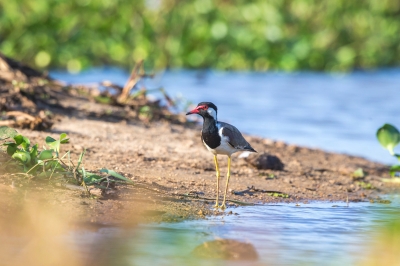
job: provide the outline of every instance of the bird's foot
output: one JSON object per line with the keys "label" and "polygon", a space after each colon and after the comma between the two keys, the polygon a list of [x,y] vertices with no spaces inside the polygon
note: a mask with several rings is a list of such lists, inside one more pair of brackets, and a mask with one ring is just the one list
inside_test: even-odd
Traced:
{"label": "bird's foot", "polygon": [[225,210],[227,208],[225,203],[224,203],[220,206],[219,207],[223,210]]}
{"label": "bird's foot", "polygon": [[216,202],[216,204],[214,206],[215,209],[218,209],[219,207],[218,202]]}

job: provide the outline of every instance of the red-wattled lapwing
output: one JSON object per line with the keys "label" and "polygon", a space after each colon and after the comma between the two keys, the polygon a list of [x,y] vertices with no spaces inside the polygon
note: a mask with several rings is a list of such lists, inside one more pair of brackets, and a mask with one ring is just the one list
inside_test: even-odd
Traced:
{"label": "red-wattled lapwing", "polygon": [[[203,126],[201,138],[203,143],[208,150],[214,154],[214,160],[216,169],[217,183],[217,194],[215,207],[225,209],[226,207],[225,203],[230,175],[231,155],[236,152],[245,151],[256,152],[244,138],[237,128],[227,123],[217,121],[217,108],[212,102],[200,102],[196,108],[186,114],[186,115],[193,114],[198,114],[203,117]],[[219,195],[219,184],[220,174],[217,157],[218,154],[228,155],[228,167],[226,184],[223,202],[221,206],[218,205]]]}

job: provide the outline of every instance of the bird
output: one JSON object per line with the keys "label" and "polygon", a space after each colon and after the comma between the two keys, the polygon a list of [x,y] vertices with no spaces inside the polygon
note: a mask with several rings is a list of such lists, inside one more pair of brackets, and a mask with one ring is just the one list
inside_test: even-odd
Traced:
{"label": "bird", "polygon": [[[197,107],[187,113],[186,115],[197,114],[203,118],[203,126],[201,134],[201,139],[206,148],[214,155],[214,161],[216,170],[217,184],[217,191],[215,207],[216,208],[226,209],[226,197],[230,175],[231,157],[233,153],[244,151],[253,152],[257,152],[245,139],[236,127],[227,123],[218,121],[217,116],[217,106],[211,102],[200,102]],[[228,155],[228,165],[226,183],[222,205],[219,207],[219,188],[220,172],[218,162],[217,155]]]}

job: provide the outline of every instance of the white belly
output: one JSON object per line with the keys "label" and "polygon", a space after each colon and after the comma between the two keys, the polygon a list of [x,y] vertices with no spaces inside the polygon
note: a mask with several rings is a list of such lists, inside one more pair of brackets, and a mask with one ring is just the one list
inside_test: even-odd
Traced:
{"label": "white belly", "polygon": [[205,142],[203,140],[203,143],[207,149],[215,155],[220,154],[231,156],[234,153],[240,151],[240,150],[234,148],[228,143],[229,139],[230,138],[222,136],[222,127],[219,131],[219,134],[221,138],[221,143],[217,148],[213,149],[207,146]]}

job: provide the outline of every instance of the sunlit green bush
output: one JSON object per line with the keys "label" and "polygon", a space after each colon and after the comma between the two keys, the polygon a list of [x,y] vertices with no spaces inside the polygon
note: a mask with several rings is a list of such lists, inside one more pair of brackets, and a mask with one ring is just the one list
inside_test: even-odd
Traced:
{"label": "sunlit green bush", "polygon": [[42,68],[55,67],[67,68],[71,71],[77,71],[88,66],[109,64],[130,67],[135,60],[146,59],[148,66],[157,68],[172,67],[200,68],[209,67],[221,69],[253,69],[257,70],[278,69],[288,70],[303,69],[326,70],[343,70],[400,65],[400,0],[373,0],[357,1],[339,0],[329,1],[307,0],[255,0],[251,1],[197,0],[180,1],[176,0],[20,0],[16,1],[0,0],[0,50],[7,55],[27,62]]}

